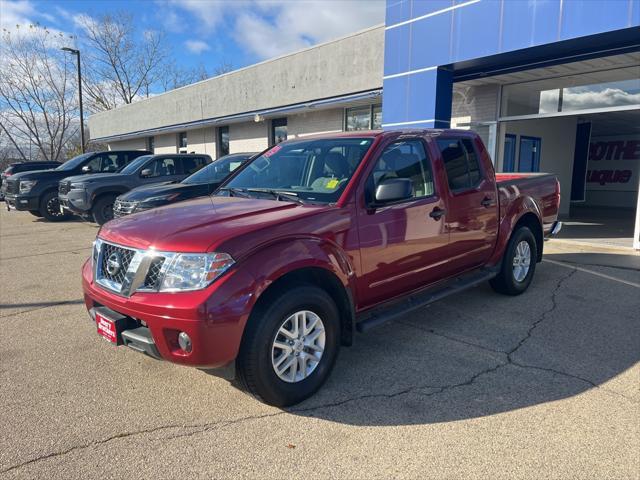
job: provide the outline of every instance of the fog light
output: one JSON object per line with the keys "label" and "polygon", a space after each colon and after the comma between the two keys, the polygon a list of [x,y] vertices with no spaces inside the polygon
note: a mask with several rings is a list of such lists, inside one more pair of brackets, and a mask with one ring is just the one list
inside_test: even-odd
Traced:
{"label": "fog light", "polygon": [[187,353],[191,352],[192,348],[192,343],[190,338],[187,333],[183,332],[180,332],[178,336],[178,342],[179,346],[183,351]]}

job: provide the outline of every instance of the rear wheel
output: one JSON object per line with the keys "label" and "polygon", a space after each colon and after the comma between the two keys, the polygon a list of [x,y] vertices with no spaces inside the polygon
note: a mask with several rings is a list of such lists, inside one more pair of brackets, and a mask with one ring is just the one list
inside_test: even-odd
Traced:
{"label": "rear wheel", "polygon": [[242,387],[261,401],[275,406],[284,407],[298,403],[309,397],[319,389],[330,374],[339,350],[340,323],[338,310],[332,298],[322,289],[312,286],[300,286],[269,299],[269,304],[253,313],[246,328],[237,362],[238,379]]}
{"label": "rear wheel", "polygon": [[537,246],[535,238],[533,234],[529,228],[523,226],[516,230],[513,234],[506,249],[503,259],[500,273],[490,281],[491,286],[498,292],[509,295],[518,295],[527,290],[533,278],[535,272],[537,256]]}
{"label": "rear wheel", "polygon": [[115,195],[107,195],[100,197],[96,200],[92,209],[92,213],[94,221],[99,225],[102,225],[108,221],[114,218],[113,212],[113,208],[116,197]]}
{"label": "rear wheel", "polygon": [[37,217],[42,217],[42,215],[39,210],[29,210],[29,213]]}
{"label": "rear wheel", "polygon": [[39,212],[42,217],[48,221],[56,222],[57,221],[61,221],[67,219],[70,215],[61,211],[57,191],[52,191],[45,194],[41,200]]}

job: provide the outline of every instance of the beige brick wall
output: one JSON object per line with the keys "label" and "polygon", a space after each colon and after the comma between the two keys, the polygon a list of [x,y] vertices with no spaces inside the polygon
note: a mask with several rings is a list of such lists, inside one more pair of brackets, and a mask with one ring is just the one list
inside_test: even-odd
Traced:
{"label": "beige brick wall", "polygon": [[200,129],[187,131],[187,152],[191,154],[191,152],[208,154],[213,158],[215,158],[216,149],[215,140],[215,128],[211,127]]}
{"label": "beige brick wall", "polygon": [[154,138],[154,154],[160,154],[177,153],[177,133],[169,133],[171,134],[157,135]]}
{"label": "beige brick wall", "polygon": [[253,152],[258,152],[267,148],[268,144],[268,131],[269,122],[245,122],[243,123],[233,124],[229,125],[229,133],[230,153]]}
{"label": "beige brick wall", "polygon": [[296,138],[314,134],[337,132],[341,132],[343,128],[344,109],[340,108],[337,109],[323,110],[315,112],[309,112],[288,117],[288,138]]}
{"label": "beige brick wall", "polygon": [[462,83],[454,86],[452,109],[452,127],[460,123],[495,121],[497,118],[497,105],[499,90],[499,85],[471,86],[466,86]]}

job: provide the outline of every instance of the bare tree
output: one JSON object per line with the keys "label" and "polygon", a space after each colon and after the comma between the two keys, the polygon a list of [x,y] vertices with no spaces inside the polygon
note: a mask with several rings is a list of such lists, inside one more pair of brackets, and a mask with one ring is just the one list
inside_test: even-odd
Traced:
{"label": "bare tree", "polygon": [[6,137],[6,143],[13,147],[20,158],[26,161],[32,157],[31,149],[35,148],[36,156],[49,160],[59,160],[64,158],[65,147],[70,138],[78,128],[76,94],[74,75],[75,70],[71,59],[67,58],[60,50],[65,41],[64,34],[52,32],[38,25],[30,25],[11,32],[3,29],[0,47],[0,57],[3,66],[0,78],[0,128]]}
{"label": "bare tree", "polygon": [[164,35],[157,31],[146,31],[141,34],[134,24],[133,17],[125,11],[113,14],[107,14],[94,18],[85,16],[80,19],[83,33],[81,39],[87,48],[83,48],[84,66],[84,80],[83,85],[89,101],[89,108],[94,111],[109,110],[119,105],[131,103],[140,97],[148,96],[152,88],[160,79],[167,56],[167,49],[164,42]]}
{"label": "bare tree", "polygon": [[213,69],[213,77],[218,76],[227,73],[231,72],[233,70],[233,66],[232,62],[228,61],[224,60],[226,61],[223,61],[217,66]]}

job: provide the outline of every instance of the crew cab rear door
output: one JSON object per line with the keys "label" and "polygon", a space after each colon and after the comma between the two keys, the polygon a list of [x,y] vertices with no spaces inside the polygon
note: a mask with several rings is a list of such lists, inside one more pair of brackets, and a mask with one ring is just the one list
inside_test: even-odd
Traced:
{"label": "crew cab rear door", "polygon": [[456,274],[483,265],[488,261],[494,249],[497,237],[498,223],[498,202],[494,172],[491,161],[485,149],[475,144],[475,137],[471,135],[439,136],[435,141],[441,156],[447,178],[447,200],[446,226],[449,233],[449,273]]}
{"label": "crew cab rear door", "polygon": [[[439,265],[446,261],[448,237],[444,224],[444,216],[440,215],[445,209],[438,183],[434,176],[434,170],[427,145],[421,137],[403,136],[392,141],[384,147],[378,158],[373,160],[364,177],[363,194],[358,196],[358,227],[361,263],[361,273],[358,277],[358,299],[361,307],[369,306],[429,284],[440,279]],[[375,205],[375,192],[378,185],[386,179],[405,178],[411,180],[413,187],[413,197],[404,200]]]}

